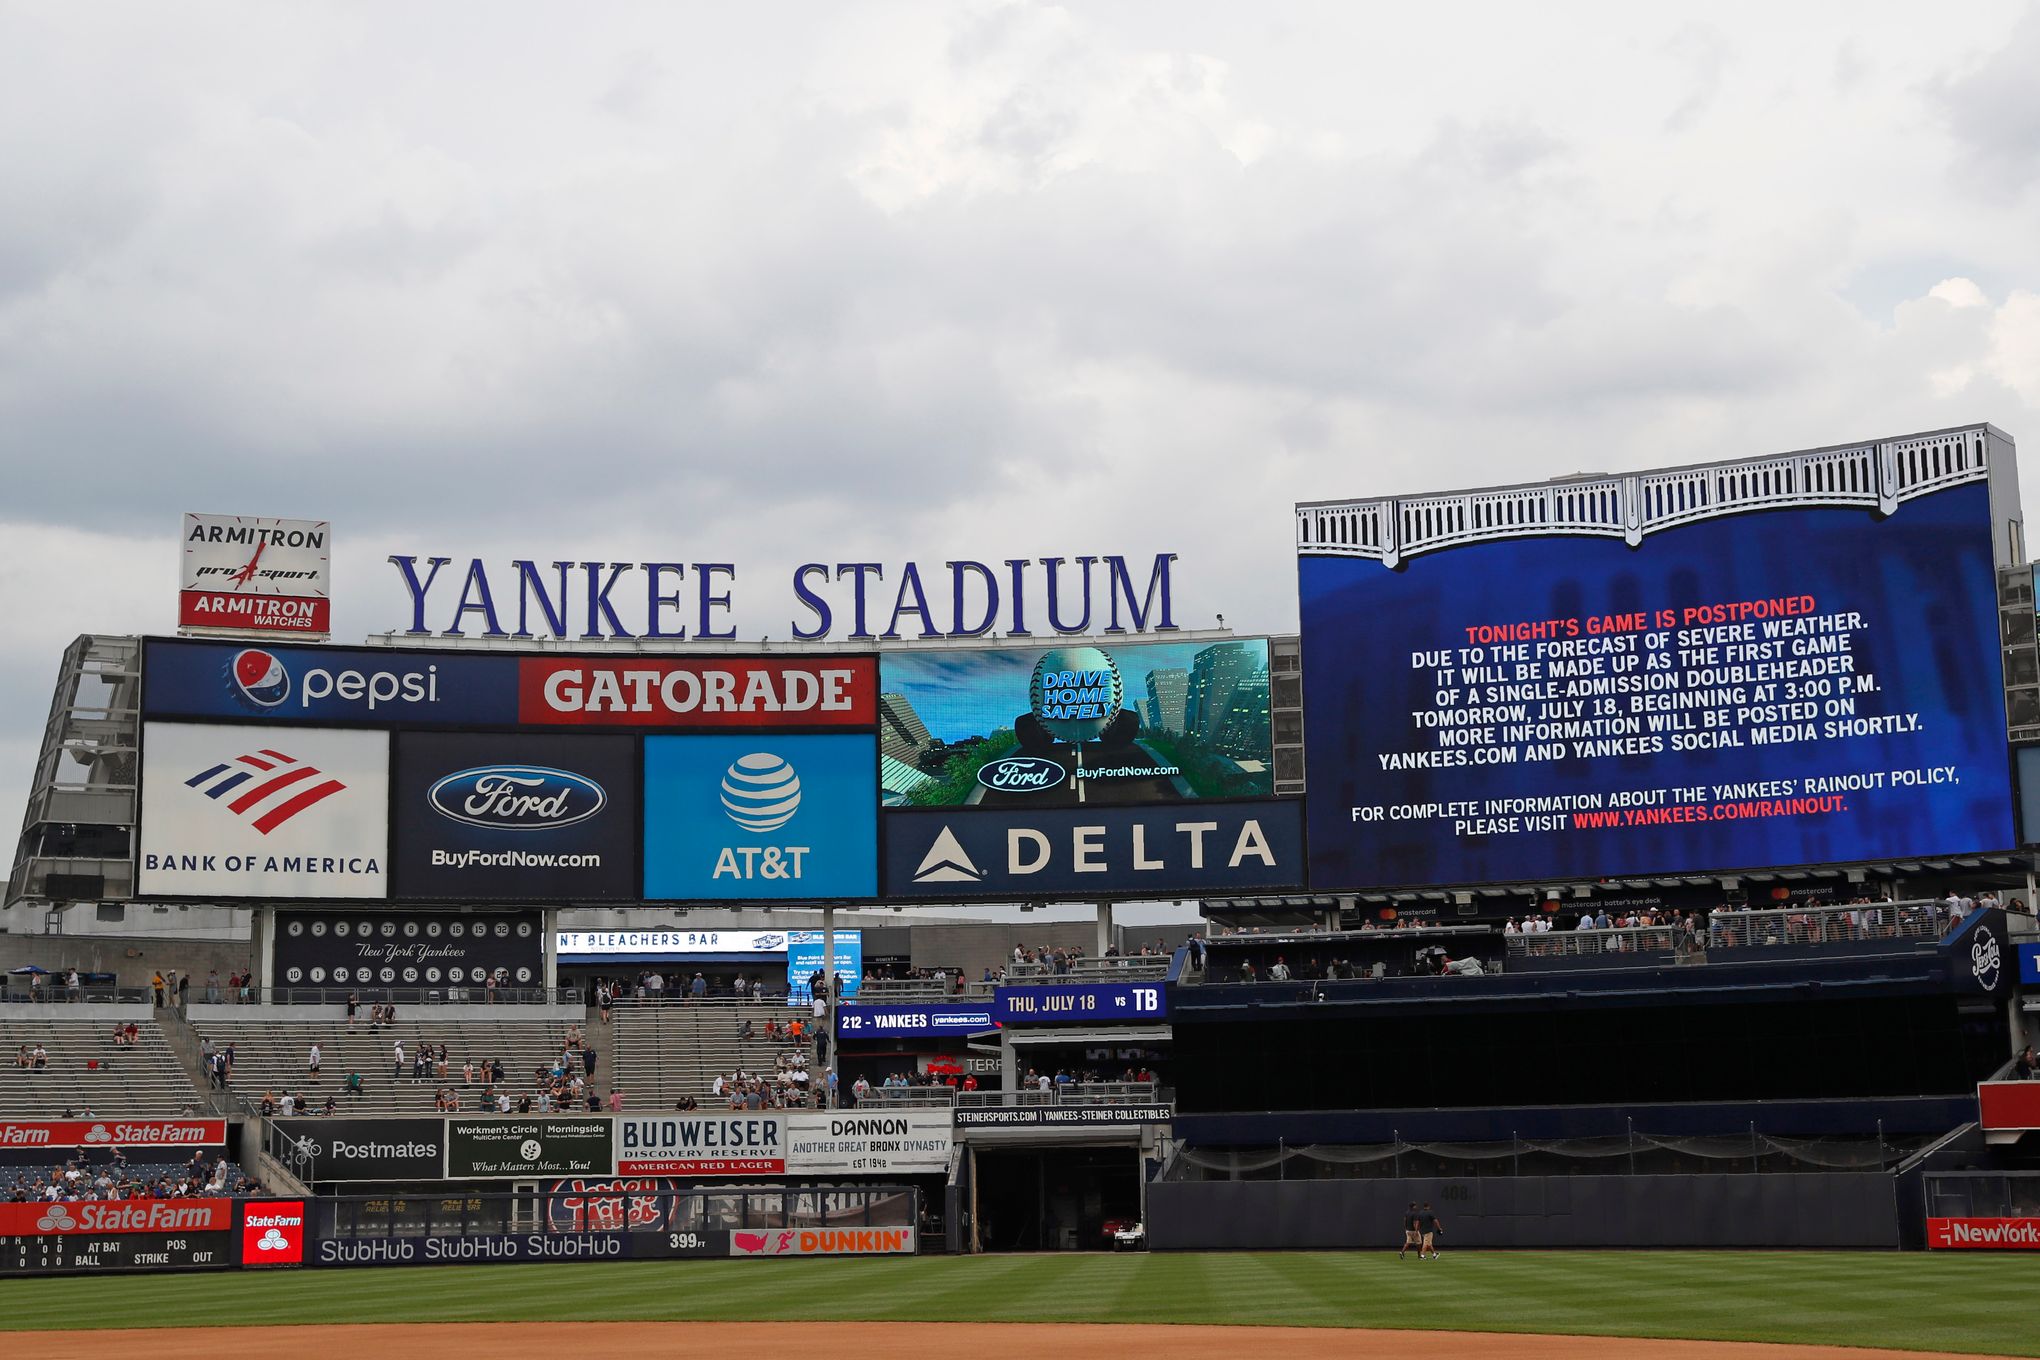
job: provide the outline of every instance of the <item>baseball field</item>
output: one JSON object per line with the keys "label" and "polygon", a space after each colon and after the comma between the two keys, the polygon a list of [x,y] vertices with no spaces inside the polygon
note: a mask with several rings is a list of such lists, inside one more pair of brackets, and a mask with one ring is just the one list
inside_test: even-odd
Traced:
{"label": "baseball field", "polygon": [[[2040,1356],[2035,1289],[2024,1260],[2003,1255],[1641,1252],[1469,1252],[1426,1263],[1388,1253],[1164,1254],[633,1262],[67,1277],[0,1281],[0,1329],[64,1335],[11,1338],[22,1354],[121,1351],[154,1356],[291,1353],[304,1344],[373,1350],[379,1360],[414,1354],[460,1354],[472,1340],[493,1357],[576,1351],[598,1339],[657,1355],[725,1334],[731,1343],[820,1344],[829,1356],[948,1354],[1228,1355],[1279,1345],[1285,1358],[1334,1354],[1640,1357],[1833,1354],[1836,1346],[1939,1353]],[[1785,1343],[1786,1349],[1677,1345],[1676,1341]],[[644,1323],[751,1323],[750,1327],[649,1329]],[[1043,1332],[988,1324],[1113,1324]],[[151,1329],[93,1341],[78,1329]],[[886,1323],[971,1324],[960,1328],[864,1326]],[[527,1324],[478,1330],[422,1324]],[[1005,1337],[1035,1338],[1014,1351]]]}

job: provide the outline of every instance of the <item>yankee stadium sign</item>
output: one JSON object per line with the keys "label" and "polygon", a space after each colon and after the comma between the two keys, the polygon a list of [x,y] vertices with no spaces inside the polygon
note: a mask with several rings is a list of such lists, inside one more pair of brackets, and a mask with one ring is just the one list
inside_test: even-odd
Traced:
{"label": "yankee stadium sign", "polygon": [[[995,565],[965,559],[926,567],[910,560],[892,569],[879,562],[803,563],[791,575],[792,637],[807,642],[841,634],[851,640],[982,636],[995,631],[1008,635],[1174,632],[1171,568],[1176,555],[1164,553],[1143,568],[1120,554],[1008,559]],[[575,639],[735,640],[729,617],[737,576],[735,564],[713,563],[513,560],[493,568],[483,559],[391,555],[411,611],[403,633],[414,636]]]}

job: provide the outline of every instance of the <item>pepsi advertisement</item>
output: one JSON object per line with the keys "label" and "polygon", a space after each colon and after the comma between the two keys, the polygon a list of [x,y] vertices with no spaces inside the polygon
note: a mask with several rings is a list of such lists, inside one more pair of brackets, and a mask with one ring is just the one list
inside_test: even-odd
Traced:
{"label": "pepsi advertisement", "polygon": [[392,862],[396,896],[413,900],[539,901],[630,900],[637,896],[638,870],[636,741],[629,737],[568,734],[480,734],[396,733]]}
{"label": "pepsi advertisement", "polygon": [[1268,646],[1264,638],[1197,642],[1141,643],[887,653],[881,660],[879,723],[885,762],[882,796],[887,806],[1043,808],[1098,804],[1138,805],[1269,796],[1273,790]]}
{"label": "pepsi advertisement", "polygon": [[143,710],[145,717],[236,719],[400,726],[514,725],[518,720],[518,661],[513,655],[481,656],[445,653],[201,642],[150,638],[145,640]]}
{"label": "pepsi advertisement", "polygon": [[740,900],[869,898],[877,893],[877,801],[874,795],[875,739],[869,734],[794,735],[763,733],[736,735],[658,736],[644,738],[643,896],[657,900]]}
{"label": "pepsi advertisement", "polygon": [[1492,881],[1585,880],[1629,874],[1699,872],[1986,851],[2014,846],[1988,487],[1980,481],[1904,500],[1887,518],[1865,509],[1802,507],[1725,515],[1648,533],[1634,549],[1616,538],[1546,535],[1480,541],[1408,558],[1396,569],[1362,558],[1310,554],[1299,557],[1312,887],[1322,890]]}

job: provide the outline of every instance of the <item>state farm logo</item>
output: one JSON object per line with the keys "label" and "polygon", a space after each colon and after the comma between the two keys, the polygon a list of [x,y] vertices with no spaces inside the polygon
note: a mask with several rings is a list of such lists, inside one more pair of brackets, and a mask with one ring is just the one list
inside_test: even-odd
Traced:
{"label": "state farm logo", "polygon": [[38,1231],[73,1231],[78,1226],[66,1207],[61,1204],[51,1204],[48,1209],[37,1221]]}
{"label": "state farm logo", "polygon": [[83,1136],[82,1141],[87,1144],[94,1144],[107,1143],[113,1141],[113,1136],[103,1124],[95,1123]]}
{"label": "state farm logo", "polygon": [[254,1243],[257,1249],[263,1251],[283,1251],[291,1249],[291,1244],[277,1228],[271,1227]]}
{"label": "state farm logo", "polygon": [[292,686],[290,674],[279,659],[269,652],[258,649],[246,649],[235,655],[230,662],[229,676],[235,691],[243,700],[258,708],[268,709],[278,707],[289,698]]}
{"label": "state farm logo", "polygon": [[274,749],[265,748],[212,766],[185,780],[185,785],[216,801],[233,797],[222,805],[233,814],[250,822],[256,831],[265,836],[310,807],[347,788],[340,780],[325,775],[316,767]]}
{"label": "state farm logo", "polygon": [[495,765],[459,771],[441,778],[428,789],[427,801],[436,813],[451,820],[484,829],[512,831],[538,831],[558,829],[589,820],[601,813],[608,801],[604,787],[585,775],[547,767],[522,765]]}
{"label": "state farm logo", "polygon": [[1993,933],[1987,928],[1978,926],[1970,948],[1971,973],[1984,991],[1994,990],[1998,984],[2002,960],[2001,948]]}

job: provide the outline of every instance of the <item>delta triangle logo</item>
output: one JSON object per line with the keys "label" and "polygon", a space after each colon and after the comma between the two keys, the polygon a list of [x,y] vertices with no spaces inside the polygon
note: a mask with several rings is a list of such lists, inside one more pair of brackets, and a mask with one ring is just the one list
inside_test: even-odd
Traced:
{"label": "delta triangle logo", "polygon": [[945,824],[920,863],[912,879],[914,883],[981,882],[983,874],[965,852],[951,829]]}

